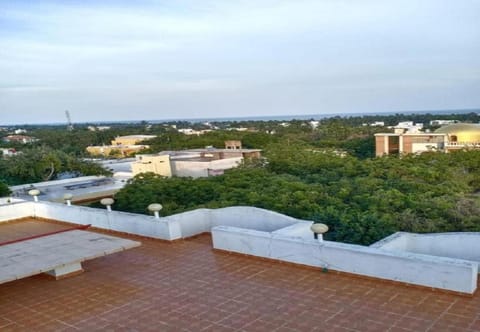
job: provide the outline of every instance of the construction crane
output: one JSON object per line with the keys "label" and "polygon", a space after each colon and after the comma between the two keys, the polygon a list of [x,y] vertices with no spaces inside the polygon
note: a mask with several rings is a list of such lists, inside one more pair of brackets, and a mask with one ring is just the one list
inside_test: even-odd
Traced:
{"label": "construction crane", "polygon": [[67,120],[67,130],[72,131],[74,128],[72,123],[71,120],[70,114],[68,110],[66,110],[65,113]]}

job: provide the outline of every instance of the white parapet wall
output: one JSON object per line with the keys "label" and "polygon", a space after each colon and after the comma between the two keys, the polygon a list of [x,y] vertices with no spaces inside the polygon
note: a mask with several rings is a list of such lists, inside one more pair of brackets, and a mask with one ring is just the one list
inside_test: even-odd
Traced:
{"label": "white parapet wall", "polygon": [[284,261],[333,270],[418,285],[465,293],[472,294],[477,286],[478,263],[472,261],[419,254],[389,251],[362,246],[326,241],[320,242],[316,240],[258,231],[226,226],[219,226],[212,229],[213,246],[217,249]]}
{"label": "white parapet wall", "polygon": [[11,220],[24,218],[33,216],[33,202],[29,202],[18,200],[10,203],[3,201],[4,204],[0,205],[0,222],[10,221]]}
{"label": "white parapet wall", "polygon": [[139,235],[166,240],[176,240],[211,231],[214,248],[234,252],[372,277],[471,294],[475,291],[477,284],[478,263],[480,259],[480,233],[413,234],[407,233],[397,233],[369,247],[335,242],[314,240],[310,227],[312,222],[293,218],[271,211],[250,207],[233,207],[218,209],[201,209],[161,218],[151,216],[47,202],[22,201],[0,205],[0,222],[29,217],[38,217],[85,225],[89,224],[97,228]]}
{"label": "white parapet wall", "polygon": [[85,225],[90,224],[94,227],[102,229],[110,230],[167,240],[173,240],[181,237],[180,231],[175,224],[171,224],[163,219],[157,219],[152,216],[114,211],[108,211],[105,209],[97,209],[79,206],[69,206],[62,204],[46,202],[40,203],[32,203],[34,211],[32,216]]}
{"label": "white parapet wall", "polygon": [[273,231],[300,223],[309,226],[311,222],[297,219],[274,212],[253,207],[230,207],[218,209],[200,209],[157,219],[152,216],[85,207],[48,202],[37,202],[25,201],[21,203],[2,206],[0,210],[0,221],[4,221],[27,217],[37,217],[85,225],[90,224],[94,227],[167,240],[175,240],[192,236],[211,231],[211,228],[220,225],[234,226],[265,231]]}
{"label": "white parapet wall", "polygon": [[217,209],[199,209],[162,218],[161,219],[171,223],[177,224],[180,229],[181,235],[184,238],[211,231],[212,227],[221,225],[230,226],[234,226],[246,229],[252,229],[269,232],[279,230],[285,227],[300,223],[309,225],[313,222],[293,218],[282,214],[267,210],[253,207],[241,206],[230,207]]}
{"label": "white parapet wall", "polygon": [[462,232],[442,233],[422,234],[398,232],[372,245],[371,248],[377,248],[387,250],[402,251],[437,256],[465,259],[474,261],[480,264],[480,232]]}

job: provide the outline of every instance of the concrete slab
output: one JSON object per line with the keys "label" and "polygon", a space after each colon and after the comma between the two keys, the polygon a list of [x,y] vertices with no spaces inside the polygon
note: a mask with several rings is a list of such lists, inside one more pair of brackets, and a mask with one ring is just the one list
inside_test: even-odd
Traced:
{"label": "concrete slab", "polygon": [[142,243],[134,241],[106,235],[82,230],[73,230],[66,232],[60,233],[0,246],[0,284],[7,282],[41,273],[47,273],[57,278],[68,275],[72,275],[82,271],[81,262],[139,246]]}

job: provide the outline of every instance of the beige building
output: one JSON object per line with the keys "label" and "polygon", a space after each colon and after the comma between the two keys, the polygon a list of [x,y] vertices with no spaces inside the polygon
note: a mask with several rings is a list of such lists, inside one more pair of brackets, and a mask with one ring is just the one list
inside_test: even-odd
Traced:
{"label": "beige building", "polygon": [[141,154],[136,156],[136,161],[132,165],[132,171],[133,175],[137,175],[141,173],[145,173],[150,172],[163,176],[168,177],[172,177],[172,170],[170,162],[170,153],[161,153],[159,154]]}
{"label": "beige building", "polygon": [[237,150],[242,149],[242,142],[238,140],[229,140],[225,141],[225,149],[233,150]]}
{"label": "beige building", "polygon": [[157,137],[154,135],[129,135],[127,136],[119,136],[112,140],[111,145],[95,146],[90,146],[86,148],[87,152],[92,155],[97,155],[106,156],[117,155],[123,157],[130,156],[137,153],[141,151],[149,148],[149,145],[141,145],[137,144],[137,143]]}
{"label": "beige building", "polygon": [[90,154],[94,156],[116,156],[125,157],[130,156],[137,153],[149,148],[149,145],[120,145],[116,146],[112,145],[105,146],[90,146],[85,149]]}
{"label": "beige building", "polygon": [[156,135],[128,135],[126,136],[119,136],[115,138],[115,139],[111,141],[111,145],[135,145],[140,142],[152,139],[156,137]]}
{"label": "beige building", "polygon": [[407,133],[403,134],[387,133],[383,133],[379,134],[375,134],[376,156],[380,156],[392,154],[400,154],[419,153],[427,151],[438,151],[444,149],[447,137],[443,134],[423,133],[419,133],[411,134]]}
{"label": "beige building", "polygon": [[9,143],[20,143],[24,144],[31,143],[38,141],[38,139],[30,136],[20,135],[10,135],[2,138],[3,141]]}
{"label": "beige building", "polygon": [[133,175],[137,175],[141,173],[150,172],[167,177],[175,176],[182,177],[205,177],[219,175],[223,174],[225,170],[237,167],[246,159],[259,158],[261,155],[261,150],[255,149],[226,149],[206,148],[204,149],[195,149],[180,151],[167,151],[152,155],[137,155],[136,160],[132,165],[132,171]]}
{"label": "beige building", "polygon": [[458,123],[460,124],[452,124],[438,129],[433,133],[381,133],[375,134],[376,156],[380,156],[392,154],[399,154],[420,153],[430,151],[439,151],[448,152],[453,150],[470,149],[480,149],[480,124],[474,124]]}

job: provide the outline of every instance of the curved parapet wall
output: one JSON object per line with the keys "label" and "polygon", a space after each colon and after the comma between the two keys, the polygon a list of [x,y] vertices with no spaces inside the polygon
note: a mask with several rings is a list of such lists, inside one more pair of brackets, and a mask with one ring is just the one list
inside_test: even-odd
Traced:
{"label": "curved parapet wall", "polygon": [[306,223],[310,226],[311,222],[294,218],[275,212],[255,207],[241,206],[230,207],[215,209],[201,209],[173,215],[162,218],[164,222],[177,223],[180,229],[183,238],[206,232],[210,232],[213,227],[218,226],[233,226],[241,228],[261,231],[266,232],[271,232],[299,223]]}
{"label": "curved parapet wall", "polygon": [[[265,232],[272,232],[299,223],[310,225],[312,221],[307,221],[294,218],[271,211],[254,207],[240,206],[217,209],[200,209],[157,219],[152,216],[78,206],[70,206],[49,202],[26,202],[13,205],[3,210],[4,219],[8,220],[26,217],[37,217],[51,219],[79,224],[91,224],[93,227],[145,236],[167,240],[174,240],[184,238],[211,231],[212,226],[233,226]],[[115,210],[115,204],[111,207]]]}
{"label": "curved parapet wall", "polygon": [[398,233],[370,247],[326,241],[314,240],[310,228],[311,222],[293,218],[271,211],[250,207],[233,207],[214,210],[202,209],[162,218],[143,215],[46,202],[29,202],[0,205],[0,222],[26,217],[39,217],[79,224],[91,224],[93,227],[167,240],[175,240],[211,231],[214,248],[262,257],[383,279],[471,294],[476,290],[480,243],[478,233],[429,234],[425,235]]}

